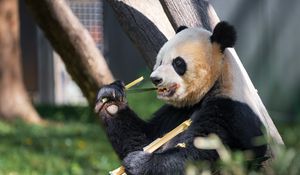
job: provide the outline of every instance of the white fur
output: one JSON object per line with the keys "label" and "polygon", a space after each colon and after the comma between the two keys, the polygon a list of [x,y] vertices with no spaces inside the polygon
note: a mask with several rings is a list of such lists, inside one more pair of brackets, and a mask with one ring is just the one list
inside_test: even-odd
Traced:
{"label": "white fur", "polygon": [[[182,57],[185,61],[187,65],[187,70],[186,74],[189,74],[189,71],[194,70],[193,66],[195,56],[193,52],[183,52],[181,47],[185,45],[193,46],[198,48],[203,47],[207,50],[211,51],[211,44],[209,38],[211,36],[211,32],[200,28],[189,28],[184,30],[177,34],[164,45],[159,52],[157,56],[156,63],[152,72],[151,77],[158,77],[163,79],[162,83],[158,86],[165,87],[171,84],[175,83],[179,85],[179,87],[176,92],[172,97],[162,97],[158,96],[158,98],[165,100],[168,103],[177,103],[173,105],[182,106],[187,104],[178,104],[183,100],[189,105],[190,105],[196,102],[189,104],[189,100],[185,99],[187,94],[187,88],[181,76],[177,74],[172,65],[172,61],[178,56]],[[199,57],[206,57],[210,55],[200,55],[202,56],[196,55]],[[200,72],[204,70],[202,70],[196,70]],[[193,73],[190,75],[193,76]]]}
{"label": "white fur", "polygon": [[175,36],[166,43],[163,46],[160,50],[158,54],[156,59],[156,63],[153,70],[154,70],[161,64],[159,63],[166,64],[171,63],[173,59],[177,57],[178,56],[183,56],[184,53],[179,53],[178,48],[179,47],[185,43],[188,42],[198,41],[196,42],[202,41],[203,43],[207,42],[206,40],[208,39],[211,34],[212,33],[208,31],[201,28],[188,28],[184,30],[175,35]]}

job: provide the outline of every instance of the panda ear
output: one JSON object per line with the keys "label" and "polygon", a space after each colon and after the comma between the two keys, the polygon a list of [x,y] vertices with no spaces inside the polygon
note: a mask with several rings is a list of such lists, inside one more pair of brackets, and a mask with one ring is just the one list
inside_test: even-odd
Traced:
{"label": "panda ear", "polygon": [[213,32],[212,36],[210,38],[212,43],[215,42],[219,44],[222,52],[224,52],[225,48],[229,47],[233,47],[236,41],[236,32],[233,26],[224,21],[220,22],[219,22],[214,29]]}
{"label": "panda ear", "polygon": [[176,31],[176,34],[183,30],[189,28],[186,26],[179,26]]}

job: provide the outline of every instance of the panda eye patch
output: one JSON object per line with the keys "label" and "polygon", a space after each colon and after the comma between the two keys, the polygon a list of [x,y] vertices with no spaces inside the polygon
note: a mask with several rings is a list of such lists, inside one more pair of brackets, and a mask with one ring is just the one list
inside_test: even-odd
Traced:
{"label": "panda eye patch", "polygon": [[181,76],[184,75],[185,71],[186,73],[187,68],[186,63],[183,58],[179,56],[178,58],[177,56],[174,60],[173,58],[172,65],[174,69],[177,73],[178,74]]}

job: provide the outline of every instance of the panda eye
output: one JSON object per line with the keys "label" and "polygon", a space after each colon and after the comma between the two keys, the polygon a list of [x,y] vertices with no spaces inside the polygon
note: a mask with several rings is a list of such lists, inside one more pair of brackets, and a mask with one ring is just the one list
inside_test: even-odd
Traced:
{"label": "panda eye", "polygon": [[174,60],[173,58],[172,65],[174,69],[177,73],[178,74],[181,76],[184,75],[185,71],[186,73],[187,68],[186,63],[182,57],[176,57]]}

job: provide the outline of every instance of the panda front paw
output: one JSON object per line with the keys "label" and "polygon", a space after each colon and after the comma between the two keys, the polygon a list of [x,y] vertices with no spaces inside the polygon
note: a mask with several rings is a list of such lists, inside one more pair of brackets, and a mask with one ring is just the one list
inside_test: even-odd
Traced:
{"label": "panda front paw", "polygon": [[125,92],[125,87],[123,82],[118,80],[108,85],[103,86],[99,91],[97,97],[95,108],[95,112],[98,113],[103,113],[108,114],[111,116],[116,114],[120,109],[125,107],[127,103],[126,101]]}
{"label": "panda front paw", "polygon": [[124,166],[127,174],[134,175],[145,174],[147,169],[151,167],[148,167],[148,163],[149,163],[152,156],[152,155],[153,154],[142,151],[136,151],[130,153],[124,158],[123,163],[122,165]]}

